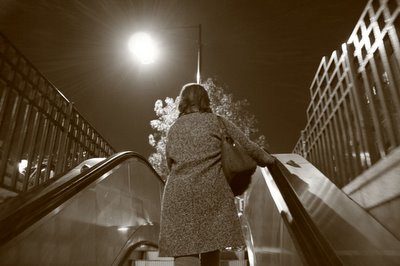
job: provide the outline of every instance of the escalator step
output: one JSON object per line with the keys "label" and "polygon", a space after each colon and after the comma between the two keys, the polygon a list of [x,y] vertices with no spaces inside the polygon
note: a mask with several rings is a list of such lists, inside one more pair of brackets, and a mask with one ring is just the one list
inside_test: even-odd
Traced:
{"label": "escalator step", "polygon": [[[172,260],[136,260],[132,262],[132,266],[174,266],[174,261]],[[248,265],[247,260],[221,260],[220,265],[221,266],[246,266]]]}
{"label": "escalator step", "polygon": [[172,261],[175,259],[172,257],[159,257],[159,251],[157,250],[148,250],[150,251],[146,251],[143,258],[146,260],[150,260],[150,261],[154,260],[159,261]]}
{"label": "escalator step", "polygon": [[159,261],[141,260],[137,260],[131,265],[134,266],[174,266],[174,261]]}
{"label": "escalator step", "polygon": [[221,266],[246,266],[248,265],[247,260],[221,260],[220,265]]}

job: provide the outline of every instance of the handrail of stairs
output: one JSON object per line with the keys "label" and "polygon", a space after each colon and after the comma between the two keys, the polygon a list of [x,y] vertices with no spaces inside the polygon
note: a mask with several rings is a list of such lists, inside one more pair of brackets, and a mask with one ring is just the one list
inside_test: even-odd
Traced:
{"label": "handrail of stairs", "polygon": [[281,162],[277,161],[277,163],[273,165],[268,165],[267,167],[280,192],[284,202],[280,203],[287,206],[288,210],[288,213],[281,212],[282,217],[290,234],[295,246],[304,265],[311,266],[328,265],[343,265],[341,261],[325,238],[312,220],[302,204],[294,190],[288,181],[288,178],[291,174]]}

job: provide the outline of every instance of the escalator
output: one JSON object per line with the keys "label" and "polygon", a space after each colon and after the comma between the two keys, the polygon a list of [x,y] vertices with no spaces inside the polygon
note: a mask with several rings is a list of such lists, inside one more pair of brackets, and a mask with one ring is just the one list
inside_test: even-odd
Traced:
{"label": "escalator", "polygon": [[243,215],[248,233],[248,247],[252,247],[251,255],[255,265],[380,265],[400,265],[400,241],[390,232],[326,178],[320,171],[302,157],[295,154],[280,154],[275,156],[280,160],[279,165],[261,169],[259,168],[253,178],[251,186],[247,192],[244,201],[245,208]]}
{"label": "escalator", "polygon": [[0,222],[1,233],[0,244],[0,251],[1,265],[113,265],[133,245],[146,241],[150,243],[157,243],[158,235],[158,223],[160,216],[160,202],[164,183],[145,159],[134,152],[123,152],[104,160],[80,173],[80,169],[75,169],[59,180],[22,204],[9,212]]}
{"label": "escalator", "polygon": [[[160,205],[164,183],[145,159],[134,152],[123,152],[106,159],[93,159],[90,165],[80,165],[54,183],[31,196],[18,201],[0,212],[0,255],[1,265],[138,265],[127,261],[133,253],[143,250],[156,251],[159,231]],[[250,187],[243,197],[245,207],[240,213],[247,249],[248,265],[399,265],[400,257],[400,245],[398,240],[360,207],[346,196],[315,168],[302,157],[294,154],[276,155],[280,162],[276,165],[257,169]],[[173,265],[171,261],[161,262],[155,265]]]}

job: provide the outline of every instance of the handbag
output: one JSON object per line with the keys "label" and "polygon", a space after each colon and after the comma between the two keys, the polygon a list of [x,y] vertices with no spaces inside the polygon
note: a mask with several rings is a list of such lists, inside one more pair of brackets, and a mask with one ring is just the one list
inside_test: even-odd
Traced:
{"label": "handbag", "polygon": [[249,187],[251,181],[251,177],[254,173],[256,169],[257,165],[256,161],[250,157],[241,145],[232,138],[231,138],[226,129],[226,127],[221,117],[217,115],[219,122],[220,126],[221,138],[221,160],[223,171],[228,183],[235,197],[236,196],[243,194],[245,190]]}

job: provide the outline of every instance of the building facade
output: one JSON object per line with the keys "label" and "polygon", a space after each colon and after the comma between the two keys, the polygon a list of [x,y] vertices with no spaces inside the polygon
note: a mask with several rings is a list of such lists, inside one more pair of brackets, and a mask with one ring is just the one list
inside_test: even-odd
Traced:
{"label": "building facade", "polygon": [[302,155],[316,166],[340,188],[344,187],[378,162],[386,158],[400,147],[400,48],[399,44],[400,26],[400,0],[371,0],[367,4],[348,41],[338,50],[333,52],[330,57],[323,57],[310,87],[311,101],[307,110],[307,124],[293,151]]}

